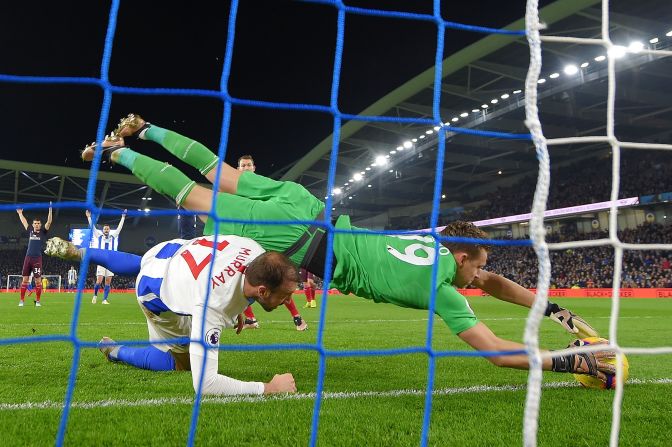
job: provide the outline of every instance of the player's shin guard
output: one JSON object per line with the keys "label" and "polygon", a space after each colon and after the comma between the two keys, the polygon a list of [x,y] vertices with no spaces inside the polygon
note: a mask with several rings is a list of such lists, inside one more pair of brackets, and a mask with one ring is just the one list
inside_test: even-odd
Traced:
{"label": "player's shin guard", "polygon": [[204,145],[196,141],[170,130],[164,129],[152,124],[147,130],[144,135],[144,139],[153,141],[161,145],[171,153],[188,164],[196,168],[204,175],[216,167],[219,160],[217,156]]}
{"label": "player's shin guard", "polygon": [[[160,162],[144,155],[135,153],[130,149],[124,148],[118,162],[131,170],[133,174],[153,189],[174,199],[178,205],[182,203],[196,184],[185,175],[181,171],[167,163]],[[135,155],[132,159],[131,166],[127,166],[124,161],[126,152],[129,151]]]}
{"label": "player's shin guard", "polygon": [[104,301],[107,301],[110,292],[111,286],[109,285],[105,285],[104,288]]}
{"label": "player's shin guard", "polygon": [[156,371],[170,371],[175,370],[175,361],[172,355],[168,352],[164,352],[151,345],[149,346],[140,348],[121,346],[115,356],[109,355],[113,359],[141,369]]}
{"label": "player's shin guard", "polygon": [[294,302],[293,298],[289,298],[291,299],[285,303],[286,308],[288,309],[293,317],[296,317],[300,315],[298,311]]}

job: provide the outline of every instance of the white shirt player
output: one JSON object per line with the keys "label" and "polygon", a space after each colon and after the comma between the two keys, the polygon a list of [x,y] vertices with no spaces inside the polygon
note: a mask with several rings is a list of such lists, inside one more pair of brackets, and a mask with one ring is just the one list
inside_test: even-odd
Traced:
{"label": "white shirt player", "polygon": [[[123,214],[117,227],[113,231],[111,228],[107,235],[101,230],[93,226],[93,232],[90,245],[91,248],[104,249],[118,251],[118,237],[123,227],[125,219],[125,214]],[[92,224],[91,219],[88,214],[87,217],[90,227]]]}
{"label": "white shirt player", "polygon": [[[90,214],[87,210],[87,219],[91,228],[92,226],[92,234],[90,246],[92,248],[111,250],[118,251],[118,237],[123,227],[125,219],[125,214],[123,214],[118,225],[113,231],[111,228],[107,234],[96,227],[92,223]],[[110,277],[114,276],[114,273],[104,267],[99,265],[96,270],[96,276]]]}
{"label": "white shirt player", "polygon": [[72,267],[69,271],[68,269],[68,284],[75,284],[77,280],[77,270],[73,268]]}
{"label": "white shirt player", "polygon": [[[253,240],[241,237],[218,235],[216,242],[216,254],[213,259],[215,236],[207,236],[191,240],[176,239],[156,245],[143,256],[136,284],[137,299],[147,318],[150,341],[174,340],[168,344],[153,344],[157,349],[179,353],[189,352],[194,389],[198,387],[203,364],[204,348],[200,341],[212,349],[208,349],[202,387],[202,394],[262,394],[265,386],[260,382],[244,382],[218,374],[218,349],[220,336],[223,328],[232,328],[236,326],[238,316],[250,303],[243,293],[244,278],[243,271],[249,263],[264,252],[263,248]],[[175,343],[174,338],[189,337],[192,341],[189,346]],[[209,295],[206,309],[206,295],[209,290]]]}

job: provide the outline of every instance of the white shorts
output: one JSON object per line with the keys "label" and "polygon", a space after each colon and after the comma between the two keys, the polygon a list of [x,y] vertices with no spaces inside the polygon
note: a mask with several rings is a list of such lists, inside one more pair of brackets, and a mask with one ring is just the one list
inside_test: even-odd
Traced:
{"label": "white shorts", "polygon": [[191,316],[178,315],[170,311],[162,312],[159,316],[148,310],[144,305],[139,302],[139,305],[146,317],[148,327],[149,339],[153,346],[164,352],[171,351],[175,353],[189,353],[189,341],[185,344],[169,343],[154,343],[152,342],[170,340],[178,338],[189,338],[191,334]]}
{"label": "white shorts", "polygon": [[68,285],[76,285],[76,281],[68,281]]}
{"label": "white shorts", "polygon": [[114,275],[114,273],[102,266],[97,266],[96,272],[96,276],[113,277]]}

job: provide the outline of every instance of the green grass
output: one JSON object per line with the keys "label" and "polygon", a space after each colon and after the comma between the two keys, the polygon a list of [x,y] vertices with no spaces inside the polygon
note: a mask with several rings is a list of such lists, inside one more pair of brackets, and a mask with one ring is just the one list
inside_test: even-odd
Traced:
{"label": "green grass", "polygon": [[[65,441],[67,445],[184,445],[188,434],[194,393],[188,373],[155,373],[105,361],[97,349],[83,349],[73,401],[81,406],[71,409]],[[394,390],[424,390],[429,362],[425,354],[378,357],[328,358],[325,382],[325,392],[380,392],[385,394],[323,399],[317,443],[328,446],[395,445],[419,445],[425,395],[391,395]],[[243,380],[268,381],[274,373],[293,372],[302,399],[211,400],[202,404],[196,442],[200,445],[306,445],[309,440],[314,399],[304,395],[316,389],[319,355],[313,351],[238,352],[221,351],[219,372]],[[462,389],[462,393],[445,393],[434,396],[429,445],[469,445],[508,446],[521,444],[527,372],[496,368],[482,358],[456,357],[437,360],[435,389]],[[0,420],[5,445],[50,445],[55,440],[74,350],[68,342],[0,345]],[[363,349],[394,348],[425,345],[426,313],[346,296],[330,297],[324,340],[327,349]],[[672,430],[672,385],[658,379],[672,379],[672,355],[630,355],[630,377],[639,381],[625,386],[620,445],[670,445],[669,434]],[[539,427],[539,445],[608,446],[614,393],[567,386],[543,389]],[[45,294],[43,308],[17,308],[18,294],[0,294],[0,339],[69,333],[74,301],[72,294]],[[82,340],[96,342],[104,335],[117,339],[147,339],[146,325],[132,294],[112,296],[110,306],[91,305],[87,295],[83,302],[77,334]],[[619,344],[630,347],[672,346],[672,300],[623,299],[619,327]],[[311,328],[303,334],[295,331],[290,316],[283,307],[270,314],[256,308],[262,329],[245,331],[237,337],[233,332],[223,334],[221,344],[315,343],[319,309],[301,309]],[[522,341],[526,309],[488,298],[471,298],[470,302],[477,315],[500,336]],[[567,299],[558,301],[586,318],[603,334],[608,332],[610,299]],[[540,331],[543,347],[564,348],[571,339],[558,325],[545,320]],[[444,350],[469,349],[436,318],[434,348]],[[543,381],[574,383],[571,375],[546,373]],[[11,409],[7,404],[43,403],[54,402],[43,409]],[[476,386],[517,388],[466,391]],[[151,403],[141,402],[152,399],[167,400]]]}

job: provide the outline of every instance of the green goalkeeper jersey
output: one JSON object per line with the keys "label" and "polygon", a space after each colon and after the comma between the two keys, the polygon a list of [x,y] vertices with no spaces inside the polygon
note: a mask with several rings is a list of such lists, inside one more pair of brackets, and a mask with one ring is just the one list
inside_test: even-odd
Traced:
{"label": "green goalkeeper jersey", "polygon": [[[358,234],[336,233],[334,239],[334,252],[337,262],[333,280],[331,285],[344,293],[349,293],[378,302],[391,303],[399,306],[417,309],[428,309],[431,297],[433,265],[435,258],[435,241],[431,236],[411,235],[392,236],[375,234]],[[452,284],[455,277],[457,267],[454,257],[446,247],[440,246],[439,251],[436,283],[435,313],[443,319],[453,333],[457,334],[472,327],[478,322],[465,297],[460,294]],[[344,230],[362,230],[351,225],[349,216],[340,216],[335,227]]]}

